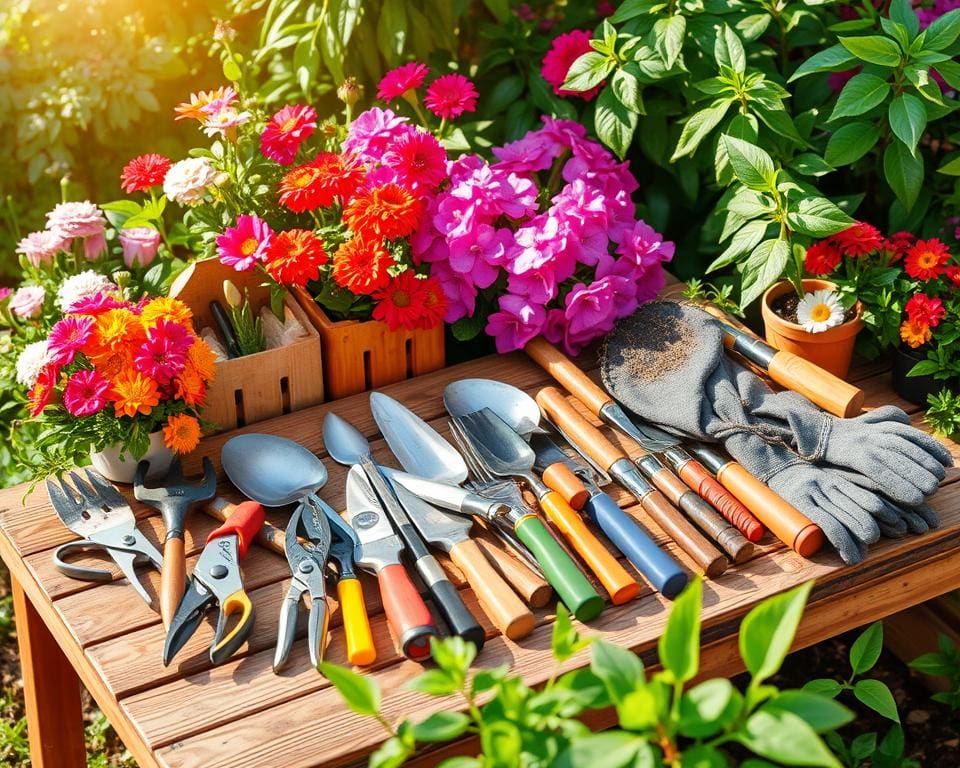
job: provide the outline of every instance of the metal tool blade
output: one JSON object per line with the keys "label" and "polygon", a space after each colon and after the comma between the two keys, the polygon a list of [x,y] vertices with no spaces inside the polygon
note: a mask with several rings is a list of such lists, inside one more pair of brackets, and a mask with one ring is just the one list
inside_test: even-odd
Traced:
{"label": "metal tool blade", "polygon": [[462,512],[467,501],[473,494],[458,486],[441,483],[389,468],[383,468],[384,473],[393,485],[400,485],[423,500],[438,507],[456,512]]}
{"label": "metal tool blade", "polygon": [[398,562],[400,553],[403,549],[402,541],[387,517],[375,492],[370,484],[365,472],[357,464],[349,470],[346,483],[346,500],[348,521],[356,533],[361,545],[361,556],[357,561],[358,565],[376,570],[390,564]]}
{"label": "metal tool blade", "polygon": [[459,380],[451,383],[445,388],[443,396],[445,408],[451,416],[456,417],[488,408],[495,413],[516,432],[526,439],[535,434],[541,434],[545,431],[540,426],[541,412],[535,400],[522,390],[512,385],[489,379],[472,378]]}
{"label": "metal tool blade", "polygon": [[403,486],[400,482],[389,482],[398,499],[419,532],[429,542],[448,552],[456,545],[468,539],[472,521],[468,518],[444,512],[423,500]]}
{"label": "metal tool blade", "polygon": [[329,412],[324,416],[323,427],[323,435],[325,447],[332,458],[339,463],[347,465],[360,463],[363,458],[370,455],[370,448],[369,441],[350,423],[333,413]]}
{"label": "metal tool blade", "polygon": [[611,400],[601,408],[599,414],[600,419],[609,425],[619,430],[642,446],[646,450],[656,454],[676,445],[680,442],[679,438],[636,418],[631,419],[620,405]]}

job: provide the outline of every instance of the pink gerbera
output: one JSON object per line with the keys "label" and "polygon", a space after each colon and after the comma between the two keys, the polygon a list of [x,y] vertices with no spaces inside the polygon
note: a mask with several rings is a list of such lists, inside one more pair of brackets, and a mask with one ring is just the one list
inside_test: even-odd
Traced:
{"label": "pink gerbera", "polygon": [[226,265],[231,266],[237,271],[248,271],[259,261],[264,261],[273,233],[270,227],[255,215],[238,215],[236,226],[228,228],[216,238],[218,254],[221,262]]}
{"label": "pink gerbera", "polygon": [[63,403],[69,413],[74,416],[81,417],[90,416],[102,410],[106,403],[106,396],[110,389],[110,382],[95,370],[81,370],[72,375],[64,388],[63,397]]}
{"label": "pink gerbera", "polygon": [[553,87],[554,93],[560,96],[578,96],[586,100],[592,99],[601,89],[601,84],[585,92],[565,90],[562,86],[572,65],[580,56],[593,50],[590,44],[592,33],[586,30],[574,30],[568,33],[557,36],[553,41],[549,50],[543,59],[541,73],[544,79]]}
{"label": "pink gerbera", "polygon": [[187,358],[187,352],[195,340],[182,324],[160,318],[154,328],[150,329],[147,334],[147,339],[138,349],[134,358],[134,368],[138,371],[162,384],[167,384],[182,372]]}
{"label": "pink gerbera", "polygon": [[379,81],[377,98],[388,102],[394,99],[403,97],[407,92],[421,87],[429,71],[427,66],[418,62],[409,62],[390,71]]}
{"label": "pink gerbera", "polygon": [[446,176],[446,151],[432,134],[417,130],[400,136],[383,156],[382,163],[396,172],[399,181],[413,189],[427,188],[436,189]]}
{"label": "pink gerbera", "polygon": [[302,105],[288,105],[279,110],[268,122],[261,136],[260,147],[262,154],[281,165],[290,165],[294,160],[302,142],[312,135],[317,126],[317,115],[314,107]]}
{"label": "pink gerbera", "polygon": [[428,86],[424,101],[425,106],[434,114],[443,119],[452,119],[456,118],[465,112],[475,112],[478,95],[473,83],[462,75],[454,73],[439,77]]}
{"label": "pink gerbera", "polygon": [[128,307],[125,303],[121,301],[112,293],[101,291],[91,296],[85,297],[71,304],[70,305],[70,312],[75,314],[88,315],[96,315],[111,309],[118,309]]}
{"label": "pink gerbera", "polygon": [[62,319],[55,324],[51,330],[48,339],[48,345],[49,361],[61,366],[66,365],[73,361],[77,352],[80,351],[90,336],[94,322],[94,318],[70,315]]}

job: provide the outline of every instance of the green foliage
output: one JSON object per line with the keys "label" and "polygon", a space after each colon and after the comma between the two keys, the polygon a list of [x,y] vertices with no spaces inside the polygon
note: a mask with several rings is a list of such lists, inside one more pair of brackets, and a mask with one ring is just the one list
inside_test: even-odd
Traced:
{"label": "green foliage", "polygon": [[695,303],[710,303],[727,313],[742,316],[742,312],[738,304],[732,299],[733,285],[728,282],[724,284],[717,285],[710,283],[706,283],[696,278],[691,278],[686,282],[683,293],[685,298]]}
{"label": "green foliage", "polygon": [[922,673],[930,676],[947,678],[949,682],[948,690],[934,693],[932,697],[935,701],[945,704],[955,711],[960,709],[960,647],[946,635],[940,634],[938,638],[938,651],[921,655],[910,663],[910,667]]}
{"label": "green foliage", "polygon": [[949,388],[943,388],[941,391],[928,397],[928,408],[925,416],[925,420],[936,434],[946,437],[953,437],[960,432],[960,393],[953,393]]}

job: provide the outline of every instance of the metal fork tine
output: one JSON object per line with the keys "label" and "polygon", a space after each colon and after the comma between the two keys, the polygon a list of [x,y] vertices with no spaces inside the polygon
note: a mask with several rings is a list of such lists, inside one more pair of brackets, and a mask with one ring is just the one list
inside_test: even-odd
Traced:
{"label": "metal fork tine", "polygon": [[50,479],[45,482],[51,502],[65,524],[69,526],[79,518],[82,510],[69,487],[62,479],[58,478],[57,483]]}
{"label": "metal fork tine", "polygon": [[450,429],[455,441],[460,449],[469,470],[476,480],[484,480],[484,469],[480,463],[471,443],[463,431],[457,419],[455,418],[449,422]]}
{"label": "metal fork tine", "polygon": [[90,483],[98,492],[101,498],[111,507],[117,507],[125,505],[126,501],[120,493],[101,475],[86,468],[85,473]]}
{"label": "metal fork tine", "polygon": [[71,472],[70,475],[74,486],[77,491],[83,498],[87,505],[91,507],[98,507],[103,505],[104,501],[93,488],[84,481],[78,472]]}

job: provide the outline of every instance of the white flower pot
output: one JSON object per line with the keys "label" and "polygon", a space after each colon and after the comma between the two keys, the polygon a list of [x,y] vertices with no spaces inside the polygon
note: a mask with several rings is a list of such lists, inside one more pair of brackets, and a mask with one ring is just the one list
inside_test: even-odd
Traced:
{"label": "white flower pot", "polygon": [[151,462],[147,476],[148,480],[159,480],[165,478],[174,454],[163,442],[162,432],[158,431],[150,434],[150,446],[146,454],[139,460],[133,457],[130,451],[117,445],[111,446],[99,452],[91,452],[90,456],[92,467],[110,481],[132,484],[137,465],[141,459]]}

